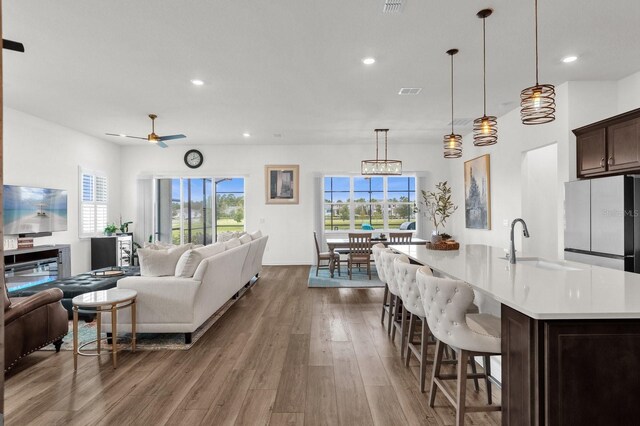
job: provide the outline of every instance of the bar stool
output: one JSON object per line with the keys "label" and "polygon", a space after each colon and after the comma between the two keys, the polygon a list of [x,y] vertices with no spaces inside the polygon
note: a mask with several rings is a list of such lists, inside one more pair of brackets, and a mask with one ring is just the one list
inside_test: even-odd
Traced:
{"label": "bar stool", "polygon": [[389,249],[387,249],[385,245],[381,243],[378,243],[372,246],[372,251],[374,262],[377,272],[379,278],[385,285],[383,300],[382,305],[381,322],[384,326],[385,313],[389,311],[389,288],[384,274],[384,270],[381,259],[380,254],[383,251],[392,251]]}
{"label": "bar stool", "polygon": [[[474,293],[470,286],[462,281],[435,277],[421,267],[415,276],[422,299],[427,322],[432,333],[436,340],[436,352],[430,388],[429,406],[434,407],[436,392],[438,387],[456,410],[456,425],[463,426],[465,412],[476,412],[499,411],[502,407],[493,405],[481,406],[465,406],[467,378],[485,378],[488,394],[488,403],[491,404],[491,389],[489,377],[489,356],[501,355],[501,341],[499,319],[488,314],[467,314],[466,310],[473,303]],[[443,375],[440,371],[443,357],[444,345],[450,345],[458,354],[457,375]],[[466,371],[469,357],[485,356],[485,374],[470,374]],[[457,379],[457,396],[451,395],[443,380]]]}
{"label": "bar stool", "polygon": [[391,296],[389,312],[389,318],[388,333],[391,337],[394,341],[397,328],[402,332],[402,322],[404,318],[402,306],[402,301],[399,288],[395,278],[394,260],[404,255],[395,253],[390,250],[386,252],[384,251],[380,253],[382,265],[384,269],[384,273]]}
{"label": "bar stool", "polygon": [[[425,314],[423,305],[416,281],[416,274],[421,265],[410,264],[407,256],[402,256],[394,260],[394,265],[396,280],[399,287],[404,307],[410,315],[406,344],[401,345],[401,350],[405,352],[405,366],[409,366],[410,357],[412,352],[420,363],[420,370],[419,379],[421,392],[425,392],[425,382],[428,345],[436,343],[430,340],[430,334],[428,326],[425,320]],[[421,335],[419,347],[413,343],[413,339],[416,325],[416,319],[421,322]],[[427,268],[422,268],[424,274],[431,274],[431,270]]]}

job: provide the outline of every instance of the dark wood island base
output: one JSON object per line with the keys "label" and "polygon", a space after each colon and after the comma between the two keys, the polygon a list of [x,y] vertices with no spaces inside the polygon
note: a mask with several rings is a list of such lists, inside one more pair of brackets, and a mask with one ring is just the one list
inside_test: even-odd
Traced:
{"label": "dark wood island base", "polygon": [[623,425],[640,423],[640,319],[537,320],[502,304],[502,424],[513,426],[538,425],[591,425]]}

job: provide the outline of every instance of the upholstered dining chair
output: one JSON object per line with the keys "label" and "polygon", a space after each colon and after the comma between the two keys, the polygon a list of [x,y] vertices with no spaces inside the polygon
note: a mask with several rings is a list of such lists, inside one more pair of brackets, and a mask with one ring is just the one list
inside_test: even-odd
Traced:
{"label": "upholstered dining chair", "polygon": [[349,279],[352,280],[353,265],[359,265],[366,264],[368,277],[371,281],[371,253],[372,255],[371,246],[371,233],[349,233],[348,235],[349,243],[348,268]]}
{"label": "upholstered dining chair", "polygon": [[403,315],[403,303],[399,287],[397,283],[394,265],[395,259],[404,256],[389,250],[380,252],[381,262],[384,270],[384,274],[391,296],[389,306],[389,316],[388,333],[394,341],[395,340],[396,330],[399,329],[402,331],[402,326],[401,322]]}
{"label": "upholstered dining chair", "polygon": [[[340,264],[341,266],[340,254],[335,252],[322,252],[321,253],[316,231],[313,231],[317,257],[317,261],[316,276],[318,276],[319,268],[330,268],[332,260],[332,254],[333,256],[333,261],[337,268],[338,274],[340,277]],[[327,262],[327,265],[322,265],[322,262]]]}
{"label": "upholstered dining chair", "polygon": [[381,322],[384,326],[385,313],[389,312],[389,289],[385,275],[381,257],[381,253],[384,251],[391,251],[382,243],[378,243],[372,246],[372,252],[374,260],[374,264],[376,268],[379,279],[385,284],[382,306]]}
{"label": "upholstered dining chair", "polygon": [[[437,389],[441,390],[456,409],[456,425],[460,426],[464,425],[464,416],[466,412],[500,411],[502,407],[491,404],[490,356],[501,355],[501,331],[499,318],[486,314],[466,314],[467,310],[473,302],[474,296],[472,288],[463,281],[434,277],[421,267],[415,276],[421,296],[428,326],[436,340],[436,350],[430,388],[429,405],[433,408]],[[443,381],[455,378],[449,375],[442,375],[440,371],[443,358],[444,345],[449,345],[458,353],[457,374],[458,383],[456,396],[452,395]],[[466,383],[468,378],[484,377],[487,389],[488,406],[466,406]],[[467,365],[469,357],[484,356],[485,374],[467,374]]]}
{"label": "upholstered dining chair", "polygon": [[[394,266],[396,281],[398,285],[403,303],[404,309],[410,314],[407,333],[402,332],[403,336],[401,347],[405,361],[405,366],[409,366],[410,359],[412,352],[416,357],[420,364],[419,375],[420,391],[425,393],[425,383],[427,360],[428,345],[434,343],[430,338],[430,332],[425,317],[424,309],[420,293],[417,286],[416,277],[417,272],[421,267],[424,274],[431,274],[431,269],[418,265],[409,263],[409,259],[405,256],[400,256],[394,260]],[[419,320],[421,324],[420,342],[418,346],[413,342],[416,324]],[[406,324],[406,318],[402,322],[403,328]]]}
{"label": "upholstered dining chair", "polygon": [[395,233],[389,233],[389,242],[393,244],[411,244],[412,238],[412,234],[409,232],[399,232]]}

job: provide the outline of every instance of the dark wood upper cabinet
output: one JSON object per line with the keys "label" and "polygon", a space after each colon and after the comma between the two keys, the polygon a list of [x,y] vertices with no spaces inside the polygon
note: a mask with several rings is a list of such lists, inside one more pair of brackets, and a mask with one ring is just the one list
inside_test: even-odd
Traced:
{"label": "dark wood upper cabinet", "polygon": [[608,152],[608,169],[612,171],[623,170],[636,169],[640,168],[640,118],[610,126],[607,130]]}
{"label": "dark wood upper cabinet", "polygon": [[606,172],[607,145],[606,144],[606,129],[596,129],[577,137],[577,145],[578,165],[579,175],[593,174],[597,173]]}
{"label": "dark wood upper cabinet", "polygon": [[577,160],[577,173],[579,178],[632,173],[640,173],[640,108],[614,117],[573,130],[576,136]]}

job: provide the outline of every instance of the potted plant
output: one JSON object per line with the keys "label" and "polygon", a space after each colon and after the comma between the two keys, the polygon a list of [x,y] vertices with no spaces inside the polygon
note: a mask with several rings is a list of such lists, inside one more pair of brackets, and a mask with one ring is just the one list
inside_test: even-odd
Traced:
{"label": "potted plant", "polygon": [[439,228],[445,226],[447,219],[459,208],[451,200],[451,189],[448,185],[447,181],[437,183],[435,191],[422,191],[423,204],[425,205],[427,214],[434,227],[433,233],[431,239],[434,244],[443,240],[443,236],[447,235],[447,240],[452,236],[439,232]]}
{"label": "potted plant", "polygon": [[109,224],[105,227],[104,232],[105,235],[110,236],[116,232],[117,230],[116,224],[112,223],[110,224]]}

